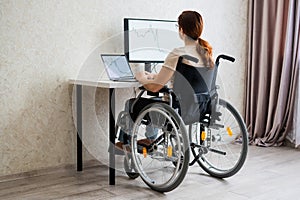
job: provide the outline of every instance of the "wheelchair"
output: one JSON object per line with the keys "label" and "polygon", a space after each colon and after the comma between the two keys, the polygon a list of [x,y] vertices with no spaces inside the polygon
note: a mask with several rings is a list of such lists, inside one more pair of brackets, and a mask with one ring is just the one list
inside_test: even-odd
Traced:
{"label": "wheelchair", "polygon": [[[241,169],[246,159],[248,148],[248,137],[246,128],[243,120],[239,113],[230,103],[223,99],[219,98],[218,91],[219,87],[216,84],[217,71],[221,59],[227,60],[232,62],[236,59],[226,55],[219,55],[216,60],[214,69],[199,68],[188,65],[185,60],[195,62],[195,58],[188,56],[181,56],[178,61],[174,78],[174,85],[172,89],[167,87],[162,88],[159,92],[155,93],[148,92],[142,86],[139,94],[132,104],[129,111],[122,111],[119,115],[117,121],[117,134],[121,129],[129,134],[128,143],[122,147],[129,147],[130,151],[125,151],[124,162],[124,167],[125,171],[130,178],[134,179],[140,176],[145,183],[152,189],[159,192],[168,192],[178,187],[183,180],[187,172],[188,167],[196,163],[206,172],[210,175],[217,178],[226,178],[234,175]],[[138,113],[137,117],[130,123],[132,110],[136,102],[143,96],[146,91],[148,96],[158,99],[158,101],[148,105]],[[151,138],[149,144],[141,143],[144,138]],[[167,102],[162,100],[167,98]]]}

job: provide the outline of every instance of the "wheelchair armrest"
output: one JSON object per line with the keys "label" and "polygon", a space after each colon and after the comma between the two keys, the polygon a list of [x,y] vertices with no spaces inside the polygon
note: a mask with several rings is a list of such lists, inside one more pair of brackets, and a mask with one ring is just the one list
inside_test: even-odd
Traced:
{"label": "wheelchair armrest", "polygon": [[139,89],[140,90],[146,90],[144,86],[140,86]]}
{"label": "wheelchair armrest", "polygon": [[139,88],[140,92],[139,94],[132,104],[130,110],[130,112],[133,112],[133,108],[136,103],[141,97],[145,91],[147,91],[147,95],[152,96],[159,97],[160,92],[161,93],[166,94],[168,94],[170,101],[170,106],[172,107],[173,100],[174,96],[177,100],[177,98],[175,94],[171,88],[168,88],[166,85],[157,92],[153,92],[146,90],[147,89],[143,86],[140,86]]}
{"label": "wheelchair armrest", "polygon": [[146,91],[147,93],[147,95],[152,96],[159,97],[159,92],[153,92],[146,90],[146,89],[144,86],[140,86],[142,87],[139,87],[139,89],[141,92],[145,92]]}
{"label": "wheelchair armrest", "polygon": [[142,91],[147,91],[147,95],[151,96],[155,96],[158,97],[160,93],[165,93],[169,94],[173,93],[173,91],[170,87],[169,89],[166,85],[157,92],[153,92],[146,90],[147,89],[143,86],[142,86],[138,88]]}
{"label": "wheelchair armrest", "polygon": [[169,89],[166,85],[157,92],[161,93],[165,93],[169,94],[173,93],[173,91],[170,87]]}

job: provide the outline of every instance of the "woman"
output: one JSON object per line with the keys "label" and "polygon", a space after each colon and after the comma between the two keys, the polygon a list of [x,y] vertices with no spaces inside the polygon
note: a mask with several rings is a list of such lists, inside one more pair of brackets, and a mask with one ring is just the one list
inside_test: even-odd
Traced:
{"label": "woman", "polygon": [[[204,67],[213,68],[214,64],[212,57],[212,48],[209,43],[201,38],[203,27],[203,20],[201,16],[198,12],[194,11],[183,11],[178,18],[178,25],[179,37],[184,41],[184,45],[185,46],[173,49],[166,58],[164,63],[159,73],[155,74],[143,71],[136,73],[136,78],[148,91],[155,92],[159,91],[162,88],[169,82],[172,89],[173,83],[172,83],[177,63],[179,57],[183,55],[189,55],[193,57],[198,58],[198,63],[189,62],[185,64],[191,65],[195,67]],[[141,98],[134,106],[132,116],[133,120],[144,107],[149,104],[157,100]],[[147,145],[150,144],[155,137],[152,129],[152,137],[148,137],[144,139],[137,142]],[[122,148],[124,141],[124,132],[121,131],[119,138],[120,142],[116,143],[117,148]],[[130,100],[125,107],[130,108]]]}

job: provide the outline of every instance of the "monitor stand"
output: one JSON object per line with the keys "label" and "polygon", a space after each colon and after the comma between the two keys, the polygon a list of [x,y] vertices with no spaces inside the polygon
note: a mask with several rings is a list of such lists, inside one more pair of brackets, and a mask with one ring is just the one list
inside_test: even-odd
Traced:
{"label": "monitor stand", "polygon": [[146,71],[151,73],[151,63],[145,63],[145,68],[144,66],[145,70]]}

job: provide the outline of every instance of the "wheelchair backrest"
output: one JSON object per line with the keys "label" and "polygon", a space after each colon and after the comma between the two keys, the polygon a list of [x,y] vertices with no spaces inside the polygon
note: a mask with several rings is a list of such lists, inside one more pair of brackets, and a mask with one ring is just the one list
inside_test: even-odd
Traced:
{"label": "wheelchair backrest", "polygon": [[180,104],[180,108],[181,116],[186,125],[196,122],[200,121],[204,114],[205,114],[209,111],[211,92],[214,87],[214,83],[216,68],[210,69],[206,67],[196,67],[186,64],[182,61],[187,57],[179,57],[177,65],[174,79],[173,90]]}

